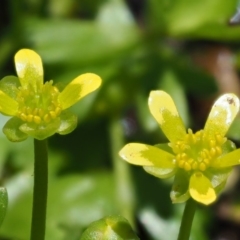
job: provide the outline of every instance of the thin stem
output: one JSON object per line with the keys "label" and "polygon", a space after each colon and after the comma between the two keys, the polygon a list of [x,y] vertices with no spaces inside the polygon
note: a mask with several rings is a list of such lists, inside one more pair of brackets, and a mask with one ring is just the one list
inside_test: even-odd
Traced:
{"label": "thin stem", "polygon": [[120,150],[124,145],[124,135],[122,125],[119,118],[116,117],[111,119],[110,128],[111,149],[112,155],[113,164],[116,186],[116,196],[120,207],[121,213],[130,223],[134,228],[135,224],[134,217],[135,199],[133,183],[132,182],[130,169],[129,167],[130,165],[123,161],[118,154]]}
{"label": "thin stem", "polygon": [[45,236],[46,208],[47,210],[47,200],[48,178],[48,157],[47,144],[47,140],[38,140],[34,139],[34,156],[35,160],[34,165],[34,179],[33,200],[32,217],[31,236],[31,240],[44,240]]}
{"label": "thin stem", "polygon": [[188,240],[190,236],[191,229],[194,216],[197,205],[197,204],[191,197],[186,203],[184,211],[180,228],[178,238],[178,240]]}

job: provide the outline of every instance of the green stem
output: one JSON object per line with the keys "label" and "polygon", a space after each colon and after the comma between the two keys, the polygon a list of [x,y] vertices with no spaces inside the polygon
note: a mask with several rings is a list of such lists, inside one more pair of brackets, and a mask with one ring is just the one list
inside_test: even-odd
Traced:
{"label": "green stem", "polygon": [[110,128],[111,149],[112,155],[113,164],[115,180],[116,184],[116,195],[118,203],[120,207],[121,214],[128,220],[133,227],[135,227],[134,215],[135,201],[134,189],[132,181],[130,169],[130,165],[122,160],[118,154],[120,150],[124,145],[124,135],[121,122],[120,123],[120,118],[115,117],[111,119]]}
{"label": "green stem", "polygon": [[184,211],[180,228],[178,238],[178,240],[188,240],[190,235],[192,224],[195,212],[197,205],[197,204],[191,197],[186,203]]}
{"label": "green stem", "polygon": [[48,159],[47,144],[47,140],[38,140],[34,139],[34,156],[35,160],[34,165],[34,179],[33,200],[32,217],[31,236],[31,240],[44,240],[45,236],[46,208],[47,210],[47,199],[48,177]]}

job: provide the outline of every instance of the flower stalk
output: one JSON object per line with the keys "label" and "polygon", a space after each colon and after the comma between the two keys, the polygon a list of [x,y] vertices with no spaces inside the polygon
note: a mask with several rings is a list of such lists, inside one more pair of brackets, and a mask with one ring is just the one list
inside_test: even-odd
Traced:
{"label": "flower stalk", "polygon": [[47,207],[47,201],[48,179],[48,159],[47,140],[40,140],[34,139],[34,179],[33,200],[32,215],[31,236],[30,240],[44,240],[45,236],[46,215]]}
{"label": "flower stalk", "polygon": [[191,197],[186,203],[184,211],[182,218],[182,220],[179,232],[178,239],[176,240],[188,240],[190,236],[191,229],[197,205],[196,201],[194,201]]}

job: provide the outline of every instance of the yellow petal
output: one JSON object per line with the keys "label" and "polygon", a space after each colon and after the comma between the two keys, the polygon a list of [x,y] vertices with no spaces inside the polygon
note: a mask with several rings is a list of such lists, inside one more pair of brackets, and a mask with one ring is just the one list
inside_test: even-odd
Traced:
{"label": "yellow petal", "polygon": [[167,152],[156,147],[144,144],[136,143],[129,143],[123,147],[119,153],[119,154],[123,159],[132,164],[144,166],[152,166],[162,168],[170,169],[175,167],[174,160],[174,155],[171,154]]}
{"label": "yellow petal", "polygon": [[98,88],[101,84],[101,79],[98,75],[90,73],[86,73],[81,75],[76,78],[66,86],[64,90],[60,93],[59,97],[59,101],[61,105],[63,110],[72,106],[73,105],[86,95],[92,92]]}
{"label": "yellow petal", "polygon": [[19,78],[21,85],[25,88],[26,88],[30,85],[32,85],[35,91],[42,83],[43,85],[43,71],[42,62],[40,56],[35,52],[29,49],[21,49],[16,53],[15,58],[15,63],[17,74]]}
{"label": "yellow petal", "polygon": [[216,194],[209,179],[200,172],[196,172],[191,176],[189,186],[189,190],[190,194],[193,199],[206,205],[208,205],[215,201],[216,199]]}
{"label": "yellow petal", "polygon": [[183,138],[186,134],[186,130],[185,128],[182,120],[170,95],[163,91],[151,91],[148,102],[150,110],[151,113],[159,124],[162,130],[166,136],[170,141],[171,142],[175,142],[175,141]]}
{"label": "yellow petal", "polygon": [[18,103],[13,99],[6,94],[4,92],[0,91],[0,112],[2,112],[4,114],[11,116],[15,116],[17,114],[18,108]]}
{"label": "yellow petal", "polygon": [[231,152],[229,153],[216,159],[212,162],[211,167],[218,168],[225,168],[237,165],[240,165],[240,149],[238,149]]}
{"label": "yellow petal", "polygon": [[204,129],[204,133],[206,136],[211,138],[217,134],[224,136],[227,132],[230,126],[237,114],[239,110],[239,101],[238,97],[233,94],[225,94],[218,98],[217,100],[214,104],[209,115],[206,123]]}

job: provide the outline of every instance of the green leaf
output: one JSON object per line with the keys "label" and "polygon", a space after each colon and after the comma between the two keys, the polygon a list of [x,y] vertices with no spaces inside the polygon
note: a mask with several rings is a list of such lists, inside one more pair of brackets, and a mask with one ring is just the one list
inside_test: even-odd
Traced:
{"label": "green leaf", "polygon": [[43,20],[29,19],[24,25],[23,31],[28,35],[29,40],[33,42],[36,47],[37,52],[41,55],[45,63],[63,64],[69,66],[77,66],[78,70],[81,65],[86,66],[93,62],[103,62],[107,59],[115,57],[123,52],[128,50],[130,46],[132,46],[139,42],[139,33],[133,19],[126,20],[126,16],[131,16],[129,9],[125,6],[123,2],[114,1],[108,5],[103,6],[96,21],[89,21],[67,20]]}
{"label": "green leaf", "polygon": [[[167,22],[167,29],[171,36],[193,36],[216,37],[224,38],[228,37],[222,32],[224,31],[228,33],[228,35],[234,32],[236,38],[239,34],[236,29],[227,27],[227,23],[231,15],[234,11],[237,4],[237,0],[230,1],[226,2],[225,0],[212,0],[210,1],[206,0],[202,1],[180,0],[172,1],[171,9],[166,16]],[[213,30],[218,27],[218,31]],[[220,29],[223,31],[219,31]],[[210,28],[212,31],[211,33]]]}
{"label": "green leaf", "polygon": [[84,232],[81,237],[80,240],[140,240],[134,232],[126,219],[120,216],[108,216],[92,223]]}
{"label": "green leaf", "polygon": [[[9,238],[29,239],[30,238],[29,234],[30,230],[31,216],[31,209],[28,207],[32,205],[32,198],[31,194],[32,188],[30,179],[24,174],[16,175],[6,182],[5,181],[5,185],[8,190],[9,202],[8,211],[5,219],[1,227],[1,234]],[[14,228],[14,231],[10,230]]]}
{"label": "green leaf", "polygon": [[[133,27],[137,27],[133,16],[127,5],[124,0],[109,0],[111,1],[107,1],[100,7],[99,12],[97,16],[97,21],[101,24],[107,25],[112,28],[117,25],[121,28],[123,28],[122,30]],[[116,32],[116,34],[120,34],[118,33]]]}
{"label": "green leaf", "polygon": [[[59,240],[75,240],[79,238],[84,228],[86,228],[90,223],[107,215],[113,214],[117,214],[119,211],[114,192],[114,176],[109,172],[98,173],[100,172],[89,173],[84,174],[67,175],[59,177],[51,177],[49,183],[48,206],[48,215],[47,219],[48,223],[46,227],[46,240],[58,239]],[[8,212],[1,228],[1,234],[7,238],[14,239],[29,239],[29,235],[31,222],[31,210],[30,206],[32,205],[32,176],[24,172],[13,177],[6,182],[6,187],[8,191],[10,201],[8,209]]]}
{"label": "green leaf", "polygon": [[165,30],[167,23],[166,21],[167,13],[168,15],[174,3],[174,1],[172,0],[160,0],[162,1],[156,0],[149,0],[145,3],[147,3],[147,21],[150,28],[154,30],[153,31],[162,33]]}
{"label": "green leaf", "polygon": [[210,0],[212,1],[205,0],[201,1],[181,0],[164,0],[160,1],[156,0],[149,0],[147,8],[148,10],[148,16],[150,28],[157,32],[176,37],[201,38],[205,38],[227,40],[235,40],[239,39],[240,33],[238,28],[231,27],[227,24],[237,5],[237,0],[230,1],[220,0]]}
{"label": "green leaf", "polygon": [[6,188],[2,187],[0,187],[0,226],[1,226],[5,217],[7,209],[8,203],[8,196]]}

